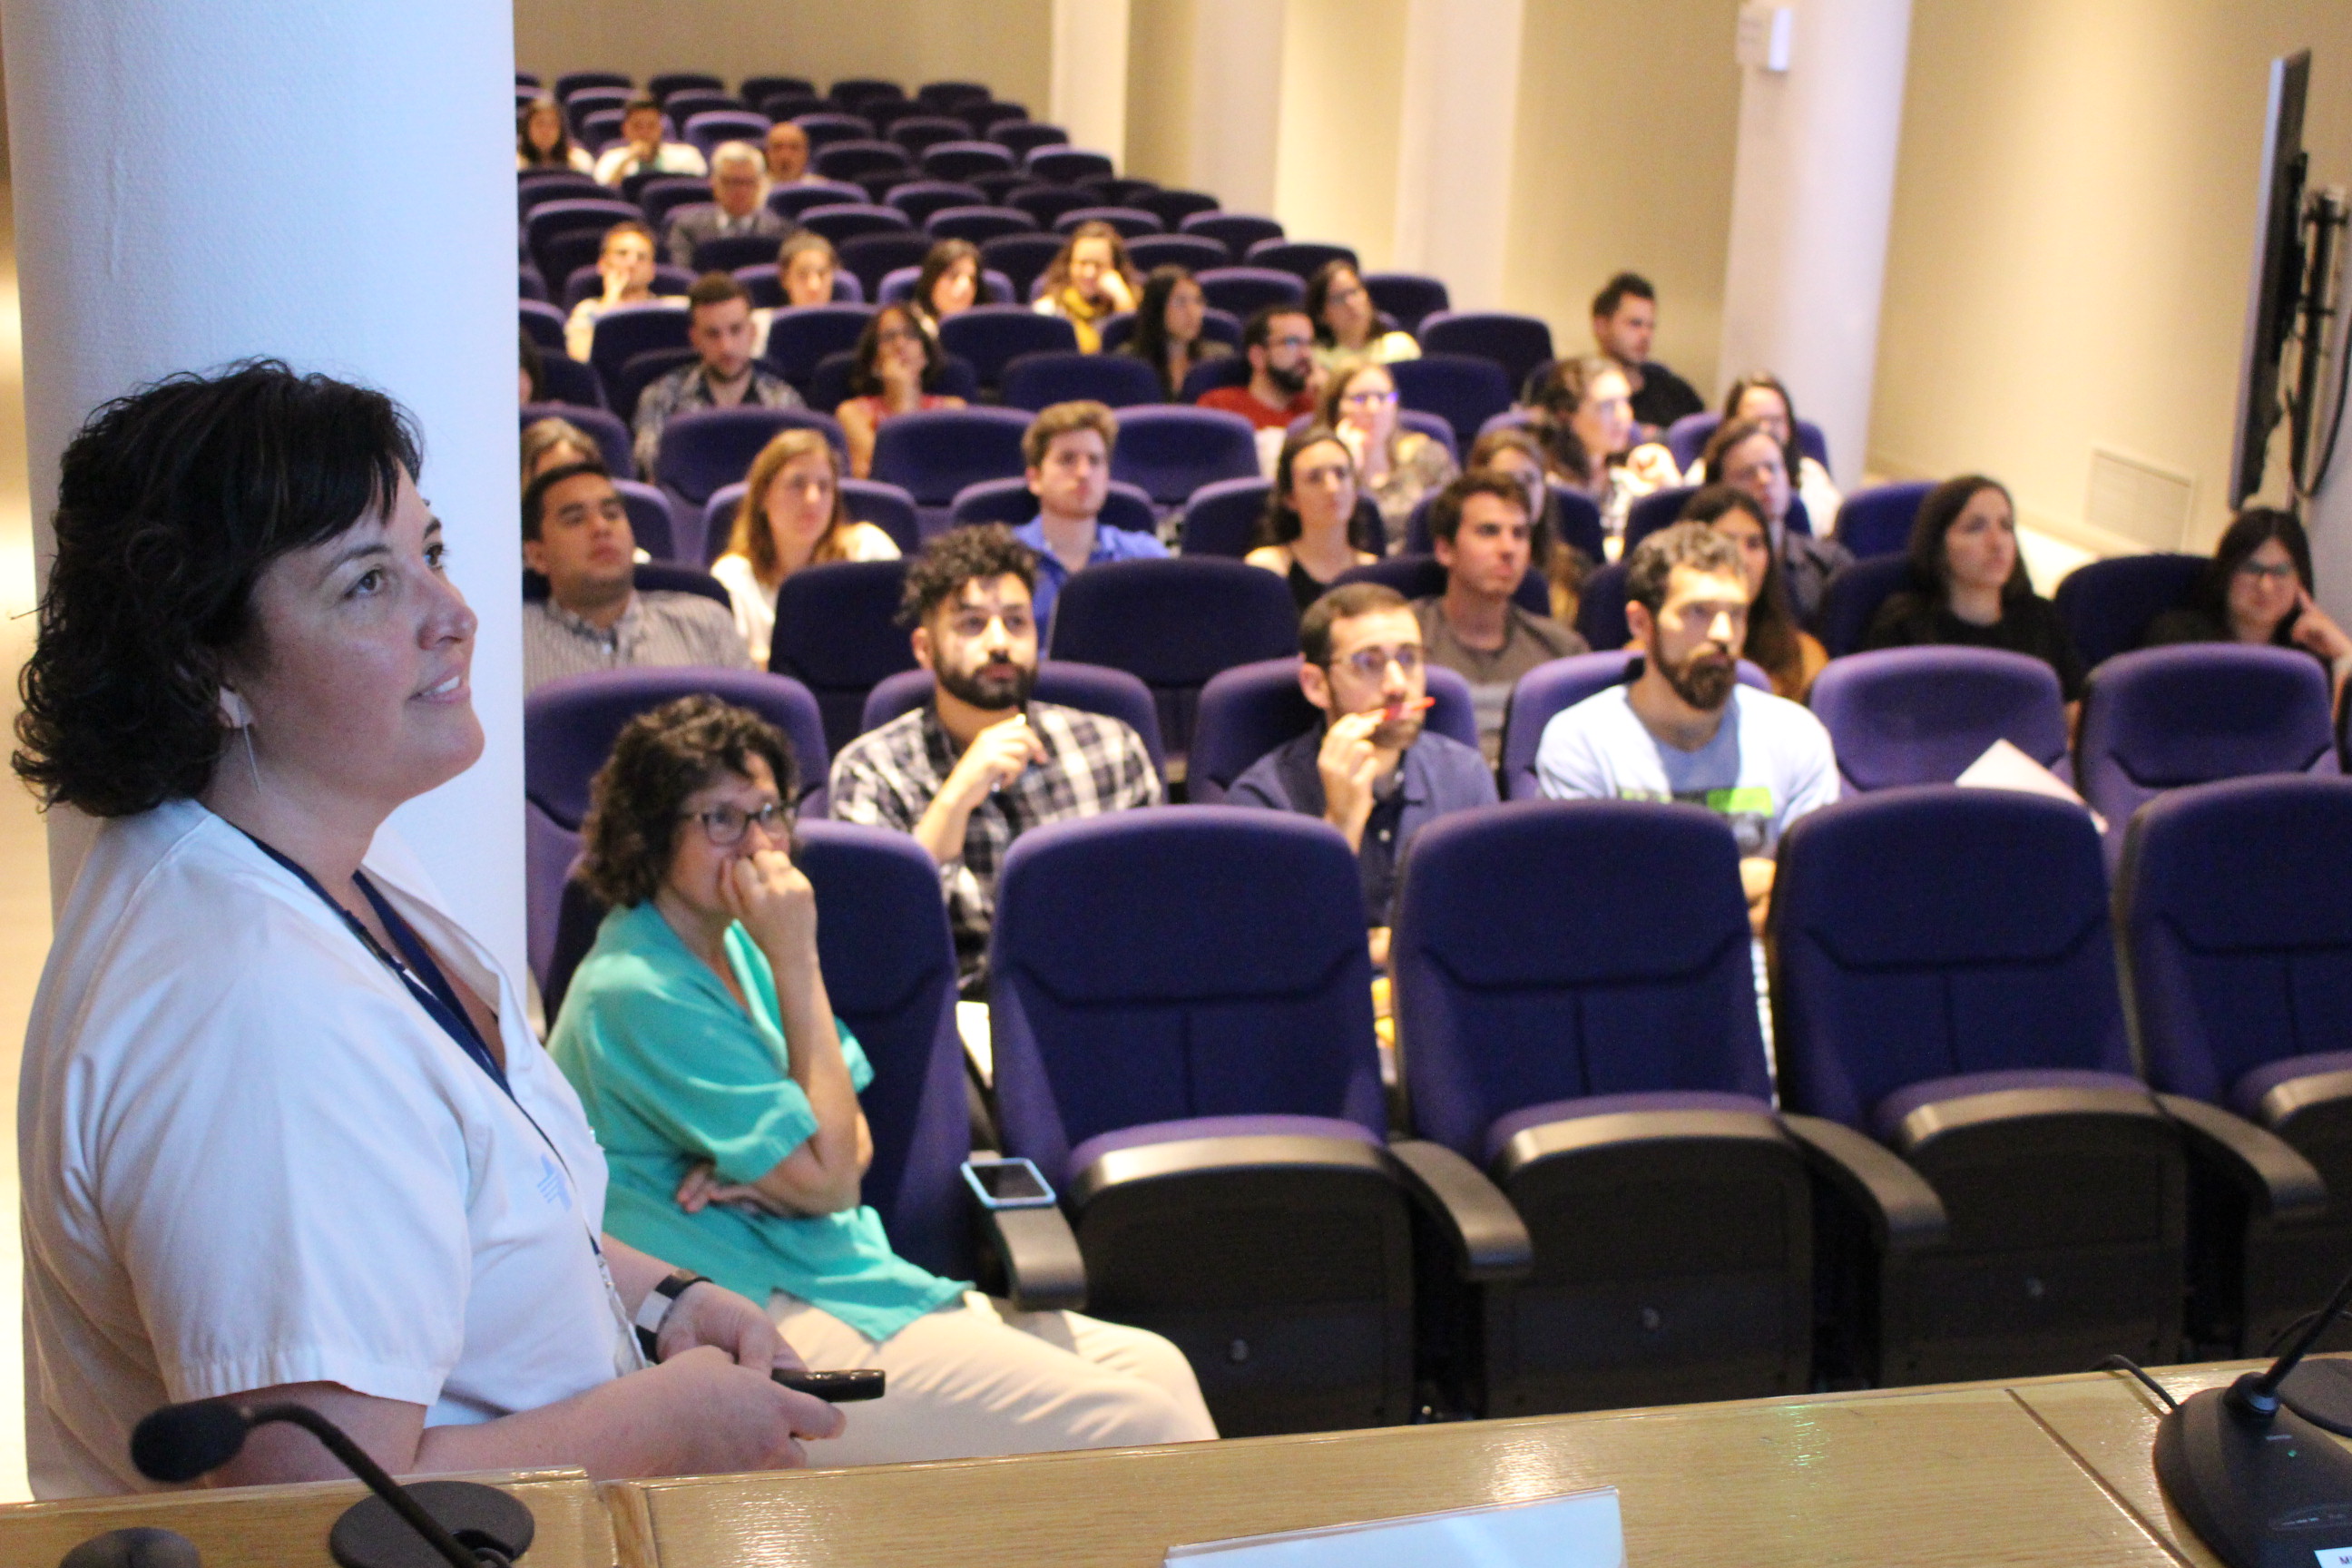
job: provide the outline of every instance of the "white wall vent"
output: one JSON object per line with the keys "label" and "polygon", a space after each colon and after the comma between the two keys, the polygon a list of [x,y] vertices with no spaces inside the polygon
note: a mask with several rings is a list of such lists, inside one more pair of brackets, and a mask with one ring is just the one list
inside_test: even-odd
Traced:
{"label": "white wall vent", "polygon": [[2092,448],[2085,521],[2095,528],[2136,541],[2155,551],[2176,551],[2184,548],[2192,514],[2195,488],[2193,477],[2100,447]]}

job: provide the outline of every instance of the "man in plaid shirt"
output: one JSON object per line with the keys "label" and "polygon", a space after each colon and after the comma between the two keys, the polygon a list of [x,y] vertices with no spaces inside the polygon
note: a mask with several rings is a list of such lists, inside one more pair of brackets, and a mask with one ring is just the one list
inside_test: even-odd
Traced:
{"label": "man in plaid shirt", "polygon": [[1139,734],[1116,719],[1030,700],[1037,671],[1037,630],[1031,612],[1036,558],[1002,525],[960,528],[932,540],[909,565],[900,618],[910,626],[914,656],[935,675],[935,700],[845,746],[833,765],[830,792],[833,817],[912,833],[940,866],[966,997],[982,997],[996,876],[1013,838],[1034,826],[1161,802],[1159,779]]}

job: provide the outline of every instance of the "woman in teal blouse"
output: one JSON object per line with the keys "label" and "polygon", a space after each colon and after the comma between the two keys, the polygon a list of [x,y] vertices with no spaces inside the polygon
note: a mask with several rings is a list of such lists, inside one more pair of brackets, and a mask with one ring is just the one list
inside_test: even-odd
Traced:
{"label": "woman in teal blouse", "polygon": [[612,1170],[606,1225],[614,1235],[765,1303],[788,1342],[812,1367],[885,1369],[888,1396],[856,1410],[846,1436],[812,1453],[813,1463],[857,1464],[1189,1440],[1215,1436],[1188,1363],[1160,1336],[1064,1312],[1022,1313],[898,1258],[858,1188],[873,1147],[856,1096],[873,1078],[861,1048],[833,1015],[817,960],[814,893],[788,856],[793,763],[782,736],[755,715],[706,697],[689,697],[632,721],[596,781],[585,833],[589,884],[614,907],[569,987],[549,1048],[579,1093]]}

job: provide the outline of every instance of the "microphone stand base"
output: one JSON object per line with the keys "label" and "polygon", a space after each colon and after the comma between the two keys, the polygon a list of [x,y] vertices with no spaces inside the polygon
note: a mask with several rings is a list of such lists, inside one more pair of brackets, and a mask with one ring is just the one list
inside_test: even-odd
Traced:
{"label": "microphone stand base", "polygon": [[2281,1384],[2278,1392],[2281,1402],[2301,1417],[2335,1433],[2352,1436],[2352,1360],[2311,1360],[2301,1363]]}
{"label": "microphone stand base", "polygon": [[2352,1456],[2325,1431],[2283,1407],[2268,1420],[2232,1407],[2223,1388],[2195,1394],[2159,1422],[2153,1453],[2159,1485],[2175,1510],[2223,1563],[2239,1568],[2309,1568],[2325,1552],[2352,1549]]}
{"label": "microphone stand base", "polygon": [[[469,1547],[495,1549],[509,1563],[521,1558],[535,1535],[535,1520],[527,1505],[498,1488],[463,1481],[428,1480],[412,1484],[406,1489],[434,1519]],[[444,1558],[385,1502],[371,1495],[345,1511],[331,1529],[329,1544],[333,1560],[343,1568],[448,1568]]]}

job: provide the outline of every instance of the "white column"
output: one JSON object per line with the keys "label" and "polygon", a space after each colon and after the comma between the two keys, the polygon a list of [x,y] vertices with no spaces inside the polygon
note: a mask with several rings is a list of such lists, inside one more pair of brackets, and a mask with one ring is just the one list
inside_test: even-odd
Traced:
{"label": "white column", "polygon": [[1124,172],[1127,134],[1129,15],[1129,0],[1053,0],[1050,120],[1068,131],[1072,146],[1111,153]]}
{"label": "white column", "polygon": [[1823,426],[1840,486],[1850,489],[1860,482],[1866,453],[1880,305],[1902,113],[1911,0],[1795,0],[1789,68],[1783,73],[1751,65],[1745,68],[1725,289],[1721,375],[1769,368],[1788,384],[1801,414]]}
{"label": "white column", "polygon": [[1524,0],[1409,0],[1405,38],[1405,76],[1402,100],[1394,253],[1396,268],[1433,274],[1446,280],[1454,309],[1494,309],[1501,304],[1508,227]]}
{"label": "white column", "polygon": [[1269,215],[1274,211],[1279,141],[1285,0],[1193,0],[1194,39],[1192,64],[1190,185],[1216,195],[1228,211]]}
{"label": "white column", "polygon": [[[524,957],[516,410],[513,376],[515,207],[510,170],[512,25],[508,6],[462,0],[294,9],[267,1],[2,0],[22,305],[27,431],[39,570],[46,580],[59,453],[93,406],[161,374],[260,354],[383,389],[413,413],[425,442],[420,488],[450,531],[453,574],[482,618],[472,679],[489,745],[475,769],[394,818],[464,921],[520,973]],[[69,887],[86,837],[63,825],[52,830],[53,885]]]}

